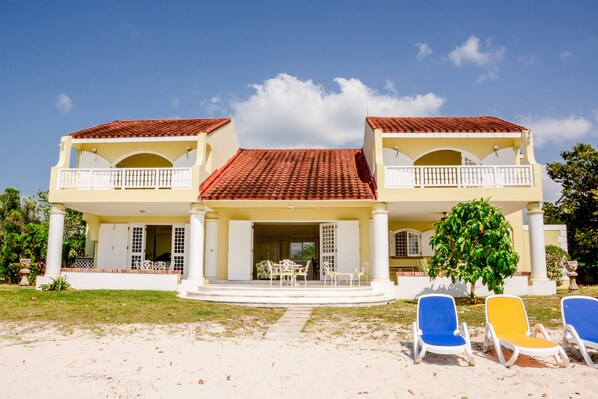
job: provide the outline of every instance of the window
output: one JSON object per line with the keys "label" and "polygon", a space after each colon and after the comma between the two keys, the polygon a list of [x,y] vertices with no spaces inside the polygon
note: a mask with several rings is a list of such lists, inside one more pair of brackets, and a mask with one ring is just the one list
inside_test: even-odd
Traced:
{"label": "window", "polygon": [[402,257],[417,257],[421,256],[421,233],[414,230],[410,230],[402,229],[404,230],[391,231],[390,240],[390,252],[391,256]]}
{"label": "window", "polygon": [[290,242],[290,259],[299,260],[311,259],[314,258],[314,254],[315,244],[314,242]]}

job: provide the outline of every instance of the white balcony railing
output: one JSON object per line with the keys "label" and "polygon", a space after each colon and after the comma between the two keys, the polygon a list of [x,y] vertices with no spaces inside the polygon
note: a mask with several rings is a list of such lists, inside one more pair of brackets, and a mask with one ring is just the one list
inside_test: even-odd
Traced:
{"label": "white balcony railing", "polygon": [[187,189],[191,188],[192,178],[192,173],[191,168],[117,168],[115,169],[60,169],[58,173],[58,189],[77,189],[100,190],[108,190],[119,189],[123,190],[138,189]]}
{"label": "white balcony railing", "polygon": [[488,188],[497,187],[533,187],[533,171],[531,165],[517,166],[499,166],[489,165],[487,166],[385,166],[385,187],[392,188],[435,187],[484,187]]}

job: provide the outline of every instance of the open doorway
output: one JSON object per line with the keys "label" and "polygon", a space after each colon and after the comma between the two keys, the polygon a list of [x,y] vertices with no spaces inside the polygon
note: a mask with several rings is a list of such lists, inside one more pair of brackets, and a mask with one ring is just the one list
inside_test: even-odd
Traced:
{"label": "open doorway", "polygon": [[254,223],[253,228],[253,263],[254,267],[253,278],[257,280],[257,272],[255,269],[255,264],[264,260],[269,260],[277,262],[283,259],[290,259],[297,263],[305,264],[309,261],[311,261],[309,280],[320,280],[319,269],[319,223]]}
{"label": "open doorway", "polygon": [[172,244],[172,225],[147,225],[146,232],[145,259],[155,262],[158,261],[171,262]]}

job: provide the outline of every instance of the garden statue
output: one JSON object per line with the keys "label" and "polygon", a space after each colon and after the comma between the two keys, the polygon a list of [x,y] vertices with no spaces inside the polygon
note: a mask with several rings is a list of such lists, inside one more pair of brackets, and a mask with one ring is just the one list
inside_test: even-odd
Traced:
{"label": "garden statue", "polygon": [[568,276],[570,280],[569,287],[569,292],[572,293],[578,293],[579,289],[576,282],[576,276],[577,278],[578,274],[576,271],[578,267],[578,262],[576,261],[566,261],[565,266],[568,272]]}

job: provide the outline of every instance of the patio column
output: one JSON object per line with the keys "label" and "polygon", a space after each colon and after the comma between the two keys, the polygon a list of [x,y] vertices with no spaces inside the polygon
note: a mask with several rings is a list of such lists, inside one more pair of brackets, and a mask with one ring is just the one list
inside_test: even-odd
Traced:
{"label": "patio column", "polygon": [[209,212],[206,216],[206,243],[205,266],[205,277],[209,278],[213,278],[217,277],[217,264],[218,242],[218,225],[219,221],[215,212]]}
{"label": "patio column", "polygon": [[189,272],[187,280],[194,280],[203,283],[204,277],[203,271],[204,261],[204,240],[205,236],[204,231],[205,212],[202,206],[197,204],[191,206],[190,217],[190,226],[189,249]]}
{"label": "patio column", "polygon": [[544,234],[543,210],[541,208],[541,203],[535,202],[527,204],[528,211],[529,237],[530,248],[531,270],[531,277],[532,281],[537,280],[547,280],[545,245]]}
{"label": "patio column", "polygon": [[64,228],[65,208],[63,204],[51,204],[49,219],[49,224],[48,241],[45,276],[55,278],[60,277],[61,270],[62,256],[63,232]]}
{"label": "patio column", "polygon": [[372,261],[371,270],[371,275],[372,281],[389,282],[389,253],[388,230],[388,214],[387,205],[384,203],[379,203],[374,206],[372,213],[372,230],[373,238],[371,241],[373,245],[371,256]]}

